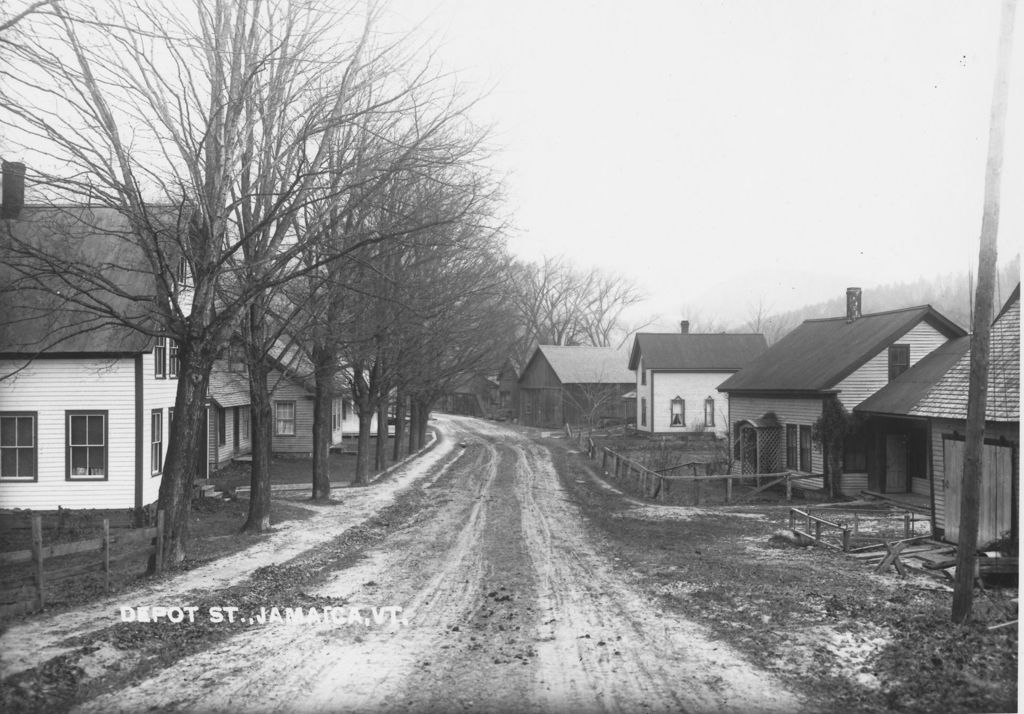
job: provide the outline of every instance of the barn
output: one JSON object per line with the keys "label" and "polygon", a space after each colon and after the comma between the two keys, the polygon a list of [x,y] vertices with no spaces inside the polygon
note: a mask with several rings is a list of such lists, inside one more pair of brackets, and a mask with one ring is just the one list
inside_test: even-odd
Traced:
{"label": "barn", "polygon": [[534,351],[523,370],[518,382],[519,402],[519,424],[559,429],[566,424],[593,426],[611,423],[624,423],[635,418],[634,373],[628,369],[629,355],[628,351],[608,347],[539,345]]}

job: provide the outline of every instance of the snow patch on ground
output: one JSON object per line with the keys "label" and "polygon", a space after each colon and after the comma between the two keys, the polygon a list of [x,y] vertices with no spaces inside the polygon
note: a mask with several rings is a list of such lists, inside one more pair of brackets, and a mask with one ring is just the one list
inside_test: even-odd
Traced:
{"label": "snow patch on ground", "polygon": [[861,622],[858,630],[839,630],[827,625],[813,627],[794,634],[797,646],[819,651],[824,650],[832,656],[833,674],[870,689],[878,689],[881,684],[873,670],[873,660],[893,639],[892,634],[885,629]]}
{"label": "snow patch on ground", "polygon": [[[38,665],[54,657],[74,650],[62,643],[69,638],[85,635],[118,622],[120,607],[156,604],[187,604],[188,593],[223,589],[239,583],[260,567],[283,563],[363,522],[391,503],[397,494],[411,487],[426,476],[455,449],[452,440],[443,437],[446,421],[440,420],[442,437],[432,449],[395,467],[395,475],[369,487],[345,489],[343,502],[329,505],[305,504],[315,514],[307,520],[286,522],[246,550],[160,581],[148,583],[131,592],[104,599],[70,612],[35,617],[12,627],[0,636],[0,649],[4,654],[0,667],[0,677],[5,678]],[[341,500],[341,494],[335,492],[331,500]]]}

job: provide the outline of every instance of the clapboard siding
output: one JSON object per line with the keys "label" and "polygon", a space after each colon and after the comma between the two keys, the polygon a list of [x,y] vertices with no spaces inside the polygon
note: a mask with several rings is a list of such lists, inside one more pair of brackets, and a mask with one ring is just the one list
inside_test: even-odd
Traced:
{"label": "clapboard siding", "polygon": [[[801,398],[783,397],[775,398],[740,396],[730,394],[729,409],[731,425],[730,433],[735,435],[735,425],[740,421],[757,419],[769,412],[774,412],[779,422],[783,424],[812,425],[821,416],[822,398]],[[813,473],[823,473],[824,467],[822,454],[819,448],[812,444],[811,463]]]}
{"label": "clapboard siding", "polygon": [[[133,358],[87,359],[38,359],[11,379],[0,380],[0,411],[35,412],[37,416],[37,482],[0,481],[0,507],[37,509],[76,508],[130,508],[135,506],[135,363]],[[70,410],[107,411],[107,458],[105,481],[69,481],[66,477],[66,413]],[[0,361],[0,375],[9,374],[23,363]]]}
{"label": "clapboard siding", "polygon": [[[692,431],[697,427],[703,428],[705,420],[705,401],[709,396],[715,401],[715,410],[713,430],[720,436],[728,434],[728,395],[717,391],[717,387],[733,372],[674,372],[649,370],[646,386],[637,385],[638,397],[646,396],[648,401],[649,428],[656,433],[670,433]],[[671,402],[677,395],[684,400],[685,414],[685,423],[683,427],[671,427]]]}
{"label": "clapboard siding", "polygon": [[[270,372],[269,383],[273,387],[271,395],[272,449],[273,453],[312,454],[313,399],[304,387],[275,371]],[[276,431],[274,402],[290,401],[295,403],[295,432],[294,436],[278,435]]]}
{"label": "clapboard siding", "polygon": [[[965,422],[960,420],[932,419],[931,424],[931,448],[932,470],[935,487],[934,491],[936,528],[946,530],[946,483],[949,478],[962,478],[962,474],[947,474],[945,466],[944,439],[955,435],[962,439],[966,431]],[[986,422],[985,439],[1004,439],[1006,443],[1016,447],[1015,452],[1019,460],[1019,444],[1020,436],[1019,423],[1008,423]],[[1019,469],[1019,463],[1015,466]]]}
{"label": "clapboard siding", "polygon": [[[888,346],[837,385],[840,399],[846,408],[851,409],[888,384]],[[910,348],[910,367],[915,364],[928,354],[947,342],[948,338],[942,334],[928,323],[921,322],[893,342],[893,344],[908,344]]]}
{"label": "clapboard siding", "polygon": [[147,506],[158,499],[162,473],[153,474],[151,458],[152,421],[151,417],[153,410],[160,410],[162,418],[163,459],[166,463],[170,436],[170,427],[169,410],[174,407],[178,383],[177,378],[155,378],[154,373],[155,360],[153,351],[142,355],[143,395],[143,462],[142,466],[143,480],[142,504]]}

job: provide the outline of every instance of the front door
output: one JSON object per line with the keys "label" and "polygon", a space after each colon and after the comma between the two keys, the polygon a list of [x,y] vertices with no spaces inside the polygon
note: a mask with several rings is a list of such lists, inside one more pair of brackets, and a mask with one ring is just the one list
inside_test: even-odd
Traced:
{"label": "front door", "polygon": [[908,438],[904,435],[886,435],[886,460],[885,493],[908,493],[908,474],[907,470],[908,456]]}

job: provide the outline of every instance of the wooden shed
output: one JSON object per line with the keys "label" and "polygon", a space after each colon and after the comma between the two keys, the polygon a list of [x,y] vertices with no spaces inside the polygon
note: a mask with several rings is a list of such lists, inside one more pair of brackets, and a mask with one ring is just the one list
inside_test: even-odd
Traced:
{"label": "wooden shed", "polygon": [[[933,353],[854,409],[867,418],[868,464],[871,485],[882,492],[901,491],[906,472],[925,476],[935,532],[951,543],[958,541],[970,362],[970,338],[964,337]],[[1015,543],[1019,533],[1019,490],[1020,312],[1019,284],[992,324],[980,495],[979,545],[1009,538]],[[902,442],[910,446],[909,454],[898,447]]]}
{"label": "wooden shed", "polygon": [[635,409],[635,394],[634,375],[628,368],[628,351],[602,347],[541,345],[536,348],[518,381],[519,397],[519,420],[522,425],[559,428],[567,424],[596,426],[608,423],[624,423],[634,417]]}

